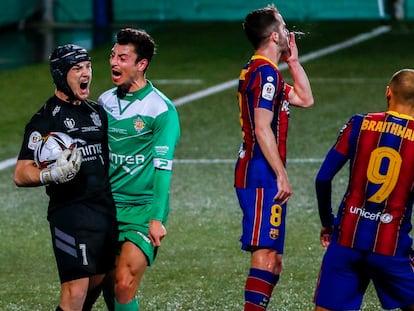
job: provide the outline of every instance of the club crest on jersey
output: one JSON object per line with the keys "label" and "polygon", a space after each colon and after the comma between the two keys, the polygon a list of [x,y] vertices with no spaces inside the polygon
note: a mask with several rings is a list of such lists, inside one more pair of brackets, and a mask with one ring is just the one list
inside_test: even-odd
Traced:
{"label": "club crest on jersey", "polygon": [[141,132],[145,127],[145,122],[139,117],[138,117],[133,121],[134,123],[134,127],[137,132]]}
{"label": "club crest on jersey", "polygon": [[73,129],[75,126],[75,120],[72,118],[66,118],[64,121],[64,125],[69,129]]}
{"label": "club crest on jersey", "polygon": [[262,92],[262,97],[267,100],[273,100],[273,99],[275,92],[275,86],[271,83],[266,83],[263,85]]}
{"label": "club crest on jersey", "polygon": [[96,126],[101,127],[102,125],[101,118],[100,120],[99,114],[96,113],[96,112],[92,112],[90,116],[93,122]]}
{"label": "club crest on jersey", "polygon": [[279,236],[279,229],[275,228],[271,228],[269,232],[269,237],[274,240],[276,240]]}

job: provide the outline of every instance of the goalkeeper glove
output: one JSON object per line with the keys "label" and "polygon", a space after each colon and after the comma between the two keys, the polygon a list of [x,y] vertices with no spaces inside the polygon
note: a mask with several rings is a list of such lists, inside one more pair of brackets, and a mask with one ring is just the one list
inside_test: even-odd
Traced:
{"label": "goalkeeper glove", "polygon": [[43,169],[40,173],[40,180],[42,184],[49,184],[53,183],[58,184],[65,183],[71,180],[75,177],[79,170],[82,162],[82,155],[81,151],[76,149],[71,150],[69,149],[64,150],[56,161],[54,166],[49,168]]}

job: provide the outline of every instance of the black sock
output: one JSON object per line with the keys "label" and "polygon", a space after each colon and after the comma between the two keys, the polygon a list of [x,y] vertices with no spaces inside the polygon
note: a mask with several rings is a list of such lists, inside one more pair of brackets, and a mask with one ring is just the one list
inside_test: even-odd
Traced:
{"label": "black sock", "polygon": [[91,289],[89,290],[84,303],[83,306],[82,311],[91,311],[94,304],[98,298],[101,293],[101,286],[98,286],[93,289]]}
{"label": "black sock", "polygon": [[103,295],[108,311],[114,311],[115,305],[115,297],[113,285],[110,284],[108,285],[103,286],[102,291]]}

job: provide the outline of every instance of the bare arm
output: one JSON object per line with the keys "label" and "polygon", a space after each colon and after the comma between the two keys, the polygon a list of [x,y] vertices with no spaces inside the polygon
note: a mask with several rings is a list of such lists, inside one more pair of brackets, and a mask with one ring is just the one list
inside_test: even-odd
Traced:
{"label": "bare arm", "polygon": [[24,187],[31,187],[54,183],[57,184],[65,183],[73,179],[79,171],[82,161],[82,155],[81,151],[75,148],[74,150],[68,149],[64,150],[56,161],[53,167],[41,169],[37,168],[33,160],[17,160],[16,166],[14,174],[14,181],[17,186]]}
{"label": "bare arm", "polygon": [[288,99],[290,104],[303,108],[312,106],[314,102],[313,96],[309,80],[307,74],[302,66],[299,61],[298,53],[298,49],[296,44],[295,37],[294,33],[290,33],[290,38],[289,42],[290,46],[290,54],[284,57],[284,59],[288,66],[291,75],[293,80],[293,88],[289,95]]}
{"label": "bare arm", "polygon": [[255,108],[255,132],[258,142],[265,157],[275,173],[277,177],[278,192],[274,198],[275,201],[278,201],[282,204],[288,200],[292,194],[291,186],[289,182],[286,170],[281,159],[273,132],[271,128],[271,124],[273,117],[273,112],[269,110],[261,108]]}
{"label": "bare arm", "polygon": [[14,181],[17,186],[22,187],[31,187],[38,186],[42,185],[40,179],[40,174],[41,170],[35,166],[35,162],[32,160],[18,160],[15,167],[14,176]]}

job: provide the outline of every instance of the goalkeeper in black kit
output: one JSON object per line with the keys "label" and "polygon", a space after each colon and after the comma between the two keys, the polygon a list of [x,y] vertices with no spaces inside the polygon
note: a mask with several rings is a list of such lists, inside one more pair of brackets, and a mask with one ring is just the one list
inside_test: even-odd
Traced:
{"label": "goalkeeper in black kit", "polygon": [[[72,311],[91,310],[93,304],[100,292],[100,286],[105,276],[114,266],[117,238],[117,228],[114,201],[111,194],[108,173],[107,117],[105,111],[93,101],[88,100],[90,83],[92,79],[92,70],[90,57],[85,49],[76,45],[68,44],[55,48],[50,57],[50,70],[56,89],[54,94],[33,116],[26,126],[22,145],[15,168],[14,181],[18,187],[44,186],[49,197],[48,218],[55,257],[61,285],[61,293],[60,302],[56,310]],[[45,141],[53,131],[55,141],[67,141],[67,134],[72,140],[69,149],[63,148],[54,162],[43,168],[44,164],[39,159],[55,151],[42,147],[47,145]]]}

